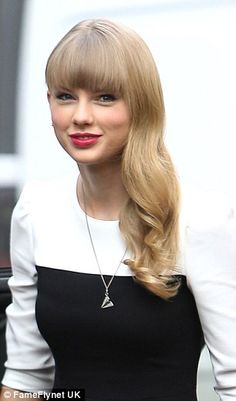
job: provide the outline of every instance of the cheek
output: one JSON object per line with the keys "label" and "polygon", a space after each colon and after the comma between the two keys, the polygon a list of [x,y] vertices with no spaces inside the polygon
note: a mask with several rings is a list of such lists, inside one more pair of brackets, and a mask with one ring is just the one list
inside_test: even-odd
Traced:
{"label": "cheek", "polygon": [[62,114],[61,110],[59,110],[56,108],[52,108],[51,111],[51,117],[54,127],[57,127],[58,129],[62,128],[67,125],[68,121],[68,118],[67,113],[63,112]]}
{"label": "cheek", "polygon": [[124,131],[125,134],[128,133],[130,124],[130,120],[129,116],[127,112],[116,112],[114,111],[108,115],[104,121],[106,121],[106,124],[110,129],[119,131]]}

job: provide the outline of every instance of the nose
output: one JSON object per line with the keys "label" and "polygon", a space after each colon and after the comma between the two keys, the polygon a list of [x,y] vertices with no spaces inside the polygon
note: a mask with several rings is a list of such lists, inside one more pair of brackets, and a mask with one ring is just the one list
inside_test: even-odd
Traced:
{"label": "nose", "polygon": [[80,126],[87,125],[91,125],[93,122],[93,117],[92,106],[88,100],[79,100],[77,104],[76,103],[75,108],[73,112],[72,120],[73,124]]}

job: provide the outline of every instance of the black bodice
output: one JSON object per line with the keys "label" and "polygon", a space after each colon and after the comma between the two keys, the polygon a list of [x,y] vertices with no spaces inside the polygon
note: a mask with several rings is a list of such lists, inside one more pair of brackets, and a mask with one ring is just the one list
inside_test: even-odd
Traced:
{"label": "black bodice", "polygon": [[[40,331],[48,343],[54,356],[56,369],[54,388],[73,389],[85,388],[86,401],[196,401],[196,382],[197,370],[203,339],[201,327],[193,296],[187,286],[185,276],[177,276],[182,282],[177,296],[167,302],[154,295],[138,284],[129,276],[116,276],[110,288],[110,294],[115,307],[104,309],[100,307],[104,297],[104,288],[100,275],[80,273],[45,267],[37,267],[38,275],[38,294],[36,306],[36,317]],[[108,282],[109,277],[105,276]]]}

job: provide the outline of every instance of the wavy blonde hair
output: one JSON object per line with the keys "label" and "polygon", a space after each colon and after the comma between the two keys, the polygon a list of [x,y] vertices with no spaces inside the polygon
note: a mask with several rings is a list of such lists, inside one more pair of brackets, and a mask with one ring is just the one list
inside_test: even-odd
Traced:
{"label": "wavy blonde hair", "polygon": [[178,182],[172,162],[164,143],[165,110],[161,85],[156,65],[149,49],[143,40],[132,30],[124,26],[107,20],[96,19],[83,21],[70,30],[61,40],[50,55],[46,68],[46,80],[49,90],[55,90],[59,88],[74,88],[78,87],[95,91],[104,90],[122,96],[129,108],[131,119],[130,130],[125,148],[122,155],[122,174],[123,182],[129,196],[129,200],[121,212],[120,219],[120,228],[128,247],[135,258],[125,261],[134,273],[136,280],[152,292],[165,299],[172,297],[177,293],[178,285],[171,277],[176,268],[178,248],[179,192]]}

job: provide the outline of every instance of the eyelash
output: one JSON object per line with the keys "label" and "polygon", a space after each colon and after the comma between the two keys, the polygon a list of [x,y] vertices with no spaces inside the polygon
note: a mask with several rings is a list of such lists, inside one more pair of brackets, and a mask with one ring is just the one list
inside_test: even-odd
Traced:
{"label": "eyelash", "polygon": [[[118,99],[117,98],[116,96],[108,93],[104,93],[95,97],[95,101],[99,102],[100,103],[111,103]],[[75,98],[72,94],[65,92],[60,92],[55,94],[56,99],[63,102],[76,100],[75,99]]]}
{"label": "eyelash", "polygon": [[74,99],[72,95],[68,93],[66,93],[62,92],[64,93],[59,93],[54,96],[59,100],[63,101],[72,100]]}
{"label": "eyelash", "polygon": [[103,94],[98,96],[98,100],[104,103],[108,103],[113,102],[117,99],[114,95],[110,94]]}

